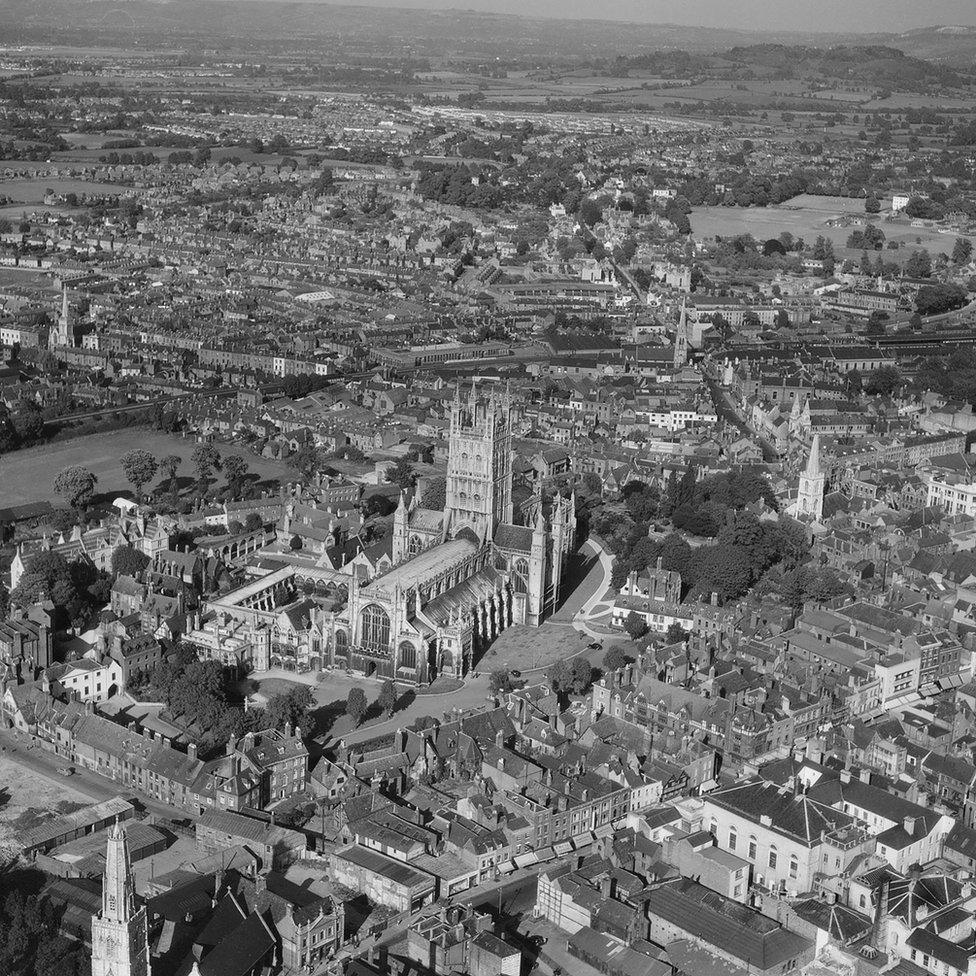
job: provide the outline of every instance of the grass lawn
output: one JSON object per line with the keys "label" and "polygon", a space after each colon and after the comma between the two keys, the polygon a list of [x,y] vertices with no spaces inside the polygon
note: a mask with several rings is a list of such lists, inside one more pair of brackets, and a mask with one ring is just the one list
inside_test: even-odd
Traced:
{"label": "grass lawn", "polygon": [[[83,465],[98,477],[97,493],[110,500],[122,493],[131,494],[131,486],[125,479],[118,459],[132,448],[144,448],[159,458],[172,454],[182,456],[183,464],[177,473],[180,478],[190,478],[194,473],[189,458],[196,445],[192,438],[186,438],[144,428],[129,428],[73,439],[7,454],[0,458],[0,497],[7,506],[42,500],[60,501],[53,491],[53,481],[61,470],[72,465]],[[261,480],[290,478],[294,474],[286,464],[258,457],[243,448],[217,444],[220,455],[238,454],[244,457],[252,473],[258,475]]]}
{"label": "grass lawn", "polygon": [[586,650],[587,637],[569,626],[547,623],[538,628],[516,625],[504,630],[488,649],[487,653],[477,662],[477,669],[484,672],[502,669],[517,670],[524,672],[548,667],[560,659],[566,660]]}

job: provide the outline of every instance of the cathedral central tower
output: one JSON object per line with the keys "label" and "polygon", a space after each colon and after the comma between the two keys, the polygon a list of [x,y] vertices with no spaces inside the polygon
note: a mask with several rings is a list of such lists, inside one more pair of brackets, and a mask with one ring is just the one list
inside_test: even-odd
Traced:
{"label": "cathedral central tower", "polygon": [[458,388],[451,408],[445,515],[447,533],[452,536],[465,527],[472,529],[479,538],[491,538],[498,524],[512,522],[512,437],[509,399],[492,393],[486,398],[479,397],[473,383],[469,397],[463,401]]}

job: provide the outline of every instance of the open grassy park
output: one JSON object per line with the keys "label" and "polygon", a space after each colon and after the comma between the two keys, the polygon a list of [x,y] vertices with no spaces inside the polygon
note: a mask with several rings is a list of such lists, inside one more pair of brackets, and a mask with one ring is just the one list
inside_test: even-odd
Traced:
{"label": "open grassy park", "polygon": [[[857,256],[861,251],[849,252],[845,244],[854,227],[846,226],[828,226],[828,221],[845,215],[864,216],[864,200],[840,197],[822,197],[805,194],[775,206],[745,208],[720,206],[695,207],[690,217],[694,235],[699,238],[719,236],[726,237],[750,233],[759,241],[778,237],[785,230],[811,244],[821,235],[830,240],[839,256]],[[940,233],[935,229],[911,227],[908,219],[903,217],[892,222],[881,218],[873,221],[884,233],[887,240],[899,242],[899,251],[884,250],[885,260],[901,261],[915,249],[923,247],[934,253],[951,253],[956,235]]]}
{"label": "open grassy park", "polygon": [[[189,479],[193,474],[190,456],[195,446],[194,440],[145,428],[128,428],[49,444],[11,453],[0,457],[0,503],[3,507],[45,500],[53,502],[59,500],[53,491],[53,481],[60,470],[73,465],[83,465],[98,477],[97,495],[110,498],[122,493],[131,493],[131,486],[125,479],[118,459],[128,451],[138,447],[148,450],[158,458],[175,453],[185,460],[177,475]],[[250,470],[262,481],[292,478],[293,471],[284,463],[255,456],[241,447],[217,445],[222,456],[233,453],[244,456]]]}

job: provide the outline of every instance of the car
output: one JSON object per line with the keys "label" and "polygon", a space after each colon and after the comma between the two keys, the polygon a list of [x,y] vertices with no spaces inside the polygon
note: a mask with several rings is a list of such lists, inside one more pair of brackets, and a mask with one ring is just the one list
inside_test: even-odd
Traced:
{"label": "car", "polygon": [[69,776],[73,775],[75,771],[73,767],[68,766],[66,767],[60,767],[56,770],[58,774],[64,776]]}

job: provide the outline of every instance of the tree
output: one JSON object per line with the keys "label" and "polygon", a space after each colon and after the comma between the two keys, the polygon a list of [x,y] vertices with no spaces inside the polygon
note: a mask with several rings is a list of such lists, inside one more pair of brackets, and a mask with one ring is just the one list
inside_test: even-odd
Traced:
{"label": "tree", "polygon": [[965,265],[970,261],[973,251],[973,244],[968,238],[957,238],[954,244],[952,255],[952,262],[958,265]]}
{"label": "tree", "polygon": [[395,682],[388,678],[382,685],[377,702],[383,714],[388,717],[393,714],[396,704],[398,698],[398,694]]}
{"label": "tree", "polygon": [[296,469],[307,480],[311,480],[317,473],[321,466],[322,456],[319,449],[311,445],[307,445],[287,458],[289,465]]}
{"label": "tree", "polygon": [[605,652],[602,663],[602,667],[604,671],[609,672],[615,671],[626,665],[628,659],[620,645],[614,644]]}
{"label": "tree", "polygon": [[20,443],[20,438],[16,428],[12,420],[8,409],[6,403],[0,400],[0,455],[16,449]]}
{"label": "tree", "polygon": [[412,463],[404,458],[398,461],[395,466],[387,471],[386,476],[388,482],[396,484],[402,489],[407,489],[412,487],[416,481],[416,477]]}
{"label": "tree", "polygon": [[76,465],[64,469],[56,476],[53,486],[54,492],[60,496],[70,505],[77,510],[82,510],[91,502],[97,482],[97,477],[89,470],[81,466]]}
{"label": "tree", "polygon": [[885,366],[880,367],[869,375],[864,385],[865,392],[871,395],[889,396],[897,390],[901,384],[901,375],[896,366]]}
{"label": "tree", "polygon": [[[41,442],[44,438],[45,421],[42,411],[34,401],[29,400],[22,404],[17,413],[14,424],[20,443],[24,445],[31,445]],[[2,445],[0,445],[0,454],[3,450]]]}
{"label": "tree", "polygon": [[571,689],[573,682],[573,676],[571,668],[568,662],[564,660],[559,660],[548,669],[547,674],[547,678],[552,689],[557,694],[562,694],[566,693]]}
{"label": "tree", "polygon": [[210,476],[215,468],[220,468],[220,456],[216,448],[210,444],[203,443],[196,446],[191,455],[191,460],[196,470],[198,478],[198,486],[202,490],[204,483]]}
{"label": "tree", "polygon": [[923,249],[919,249],[912,252],[905,265],[905,273],[911,277],[918,278],[927,278],[931,276],[932,270],[932,263],[931,256],[927,250]]}
{"label": "tree", "polygon": [[355,687],[348,692],[345,709],[347,714],[352,718],[356,726],[358,726],[367,712],[368,707],[365,693],[361,688]]}
{"label": "tree", "polygon": [[504,669],[497,669],[492,671],[489,677],[489,690],[496,696],[507,693],[512,690],[514,686],[509,671]]}
{"label": "tree", "polygon": [[676,622],[668,627],[666,634],[666,643],[671,644],[684,642],[688,637],[688,632]]}
{"label": "tree", "polygon": [[636,640],[646,635],[649,629],[644,617],[632,610],[624,622],[624,628],[631,638]]}
{"label": "tree", "polygon": [[157,458],[148,450],[136,448],[124,454],[120,459],[120,464],[127,480],[133,485],[137,499],[141,499],[143,487],[152,480],[156,473],[158,466]]}
{"label": "tree", "polygon": [[260,515],[256,512],[252,512],[247,515],[243,525],[244,531],[249,533],[258,531],[263,527],[264,522]]}
{"label": "tree", "polygon": [[171,454],[161,459],[160,464],[161,469],[167,473],[170,485],[170,491],[175,493],[177,489],[176,472],[182,463],[182,459],[179,455]]}
{"label": "tree", "polygon": [[869,214],[877,214],[882,210],[881,202],[873,192],[865,198],[865,212]]}
{"label": "tree", "polygon": [[246,461],[240,455],[232,455],[224,459],[223,466],[228,488],[232,496],[238,496],[241,492],[244,481],[248,473],[248,466]]}
{"label": "tree", "polygon": [[312,725],[310,711],[314,704],[314,696],[312,690],[305,684],[290,689],[286,692],[274,695],[269,699],[265,708],[265,717],[267,725],[280,731],[286,731],[290,728],[296,730],[299,735],[306,736],[310,733]]}
{"label": "tree", "polygon": [[570,682],[571,688],[574,694],[581,695],[588,689],[593,679],[593,668],[589,661],[580,654],[572,660],[570,667]]}
{"label": "tree", "polygon": [[960,308],[968,302],[968,296],[966,290],[959,285],[951,284],[933,283],[920,288],[916,297],[916,310],[919,315],[929,315],[940,314]]}
{"label": "tree", "polygon": [[112,555],[111,562],[112,573],[116,576],[122,575],[138,577],[150,563],[149,557],[142,552],[129,545],[124,545],[116,548]]}

